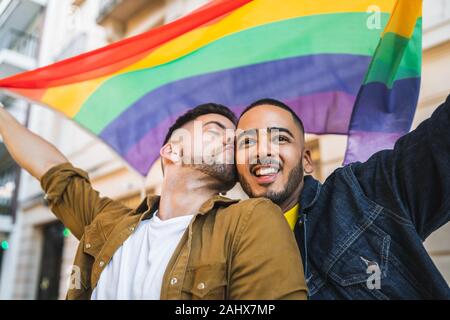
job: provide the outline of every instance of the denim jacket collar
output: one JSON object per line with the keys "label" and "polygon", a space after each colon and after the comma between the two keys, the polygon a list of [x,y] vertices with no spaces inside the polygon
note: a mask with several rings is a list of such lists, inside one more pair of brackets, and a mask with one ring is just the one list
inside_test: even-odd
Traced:
{"label": "denim jacket collar", "polygon": [[304,177],[304,184],[303,189],[300,196],[300,203],[302,210],[307,209],[313,206],[317,200],[320,192],[321,184],[320,182],[309,175],[308,175]]}

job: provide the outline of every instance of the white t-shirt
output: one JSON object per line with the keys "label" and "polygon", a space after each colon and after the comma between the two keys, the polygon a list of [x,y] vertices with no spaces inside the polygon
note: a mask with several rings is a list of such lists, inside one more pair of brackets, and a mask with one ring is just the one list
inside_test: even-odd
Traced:
{"label": "white t-shirt", "polygon": [[151,219],[142,221],[134,232],[115,253],[110,261],[101,274],[98,283],[91,296],[91,300],[130,299],[147,299],[156,300],[160,299],[161,288],[164,274],[168,264],[181,238],[194,215],[182,216],[166,220],[159,219],[156,212]]}

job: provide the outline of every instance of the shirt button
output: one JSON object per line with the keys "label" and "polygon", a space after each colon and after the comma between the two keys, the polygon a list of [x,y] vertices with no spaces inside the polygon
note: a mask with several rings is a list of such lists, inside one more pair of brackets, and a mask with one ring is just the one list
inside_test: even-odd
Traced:
{"label": "shirt button", "polygon": [[104,261],[100,261],[99,264],[100,267],[102,268],[105,264],[105,262]]}
{"label": "shirt button", "polygon": [[197,289],[201,290],[205,289],[206,285],[205,287],[205,284],[202,282],[198,284]]}
{"label": "shirt button", "polygon": [[87,249],[91,248],[91,244],[89,243],[88,242],[85,246],[86,250]]}
{"label": "shirt button", "polygon": [[48,198],[48,194],[45,194],[44,197],[44,198],[47,202]]}
{"label": "shirt button", "polygon": [[173,278],[170,280],[170,284],[172,285],[174,285],[178,282],[177,278]]}
{"label": "shirt button", "polygon": [[132,232],[134,232],[135,228],[134,227],[130,227],[129,230]]}

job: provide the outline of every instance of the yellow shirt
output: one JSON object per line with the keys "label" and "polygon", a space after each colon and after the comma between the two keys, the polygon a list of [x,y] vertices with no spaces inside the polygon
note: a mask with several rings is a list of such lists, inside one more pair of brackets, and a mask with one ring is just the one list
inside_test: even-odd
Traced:
{"label": "yellow shirt", "polygon": [[286,212],[284,214],[285,217],[292,231],[293,231],[296,223],[298,219],[298,212],[299,206],[298,204]]}

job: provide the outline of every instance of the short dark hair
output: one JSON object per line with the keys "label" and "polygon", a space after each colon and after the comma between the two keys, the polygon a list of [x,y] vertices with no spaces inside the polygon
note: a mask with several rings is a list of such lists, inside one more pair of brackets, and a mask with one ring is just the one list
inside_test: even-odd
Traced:
{"label": "short dark hair", "polygon": [[242,117],[245,113],[254,108],[258,106],[265,105],[270,105],[278,107],[287,111],[291,114],[295,122],[301,130],[301,131],[304,135],[305,131],[304,126],[302,121],[300,118],[289,106],[282,102],[278,100],[270,98],[264,98],[254,102],[247,107],[245,109],[241,114],[240,117]]}
{"label": "short dark hair", "polygon": [[180,116],[175,122],[169,129],[164,140],[163,146],[169,141],[172,135],[175,131],[183,126],[189,122],[194,120],[203,115],[210,114],[218,114],[223,116],[230,120],[233,124],[237,125],[237,118],[235,114],[227,107],[223,105],[214,103],[207,103],[205,104],[199,105]]}

